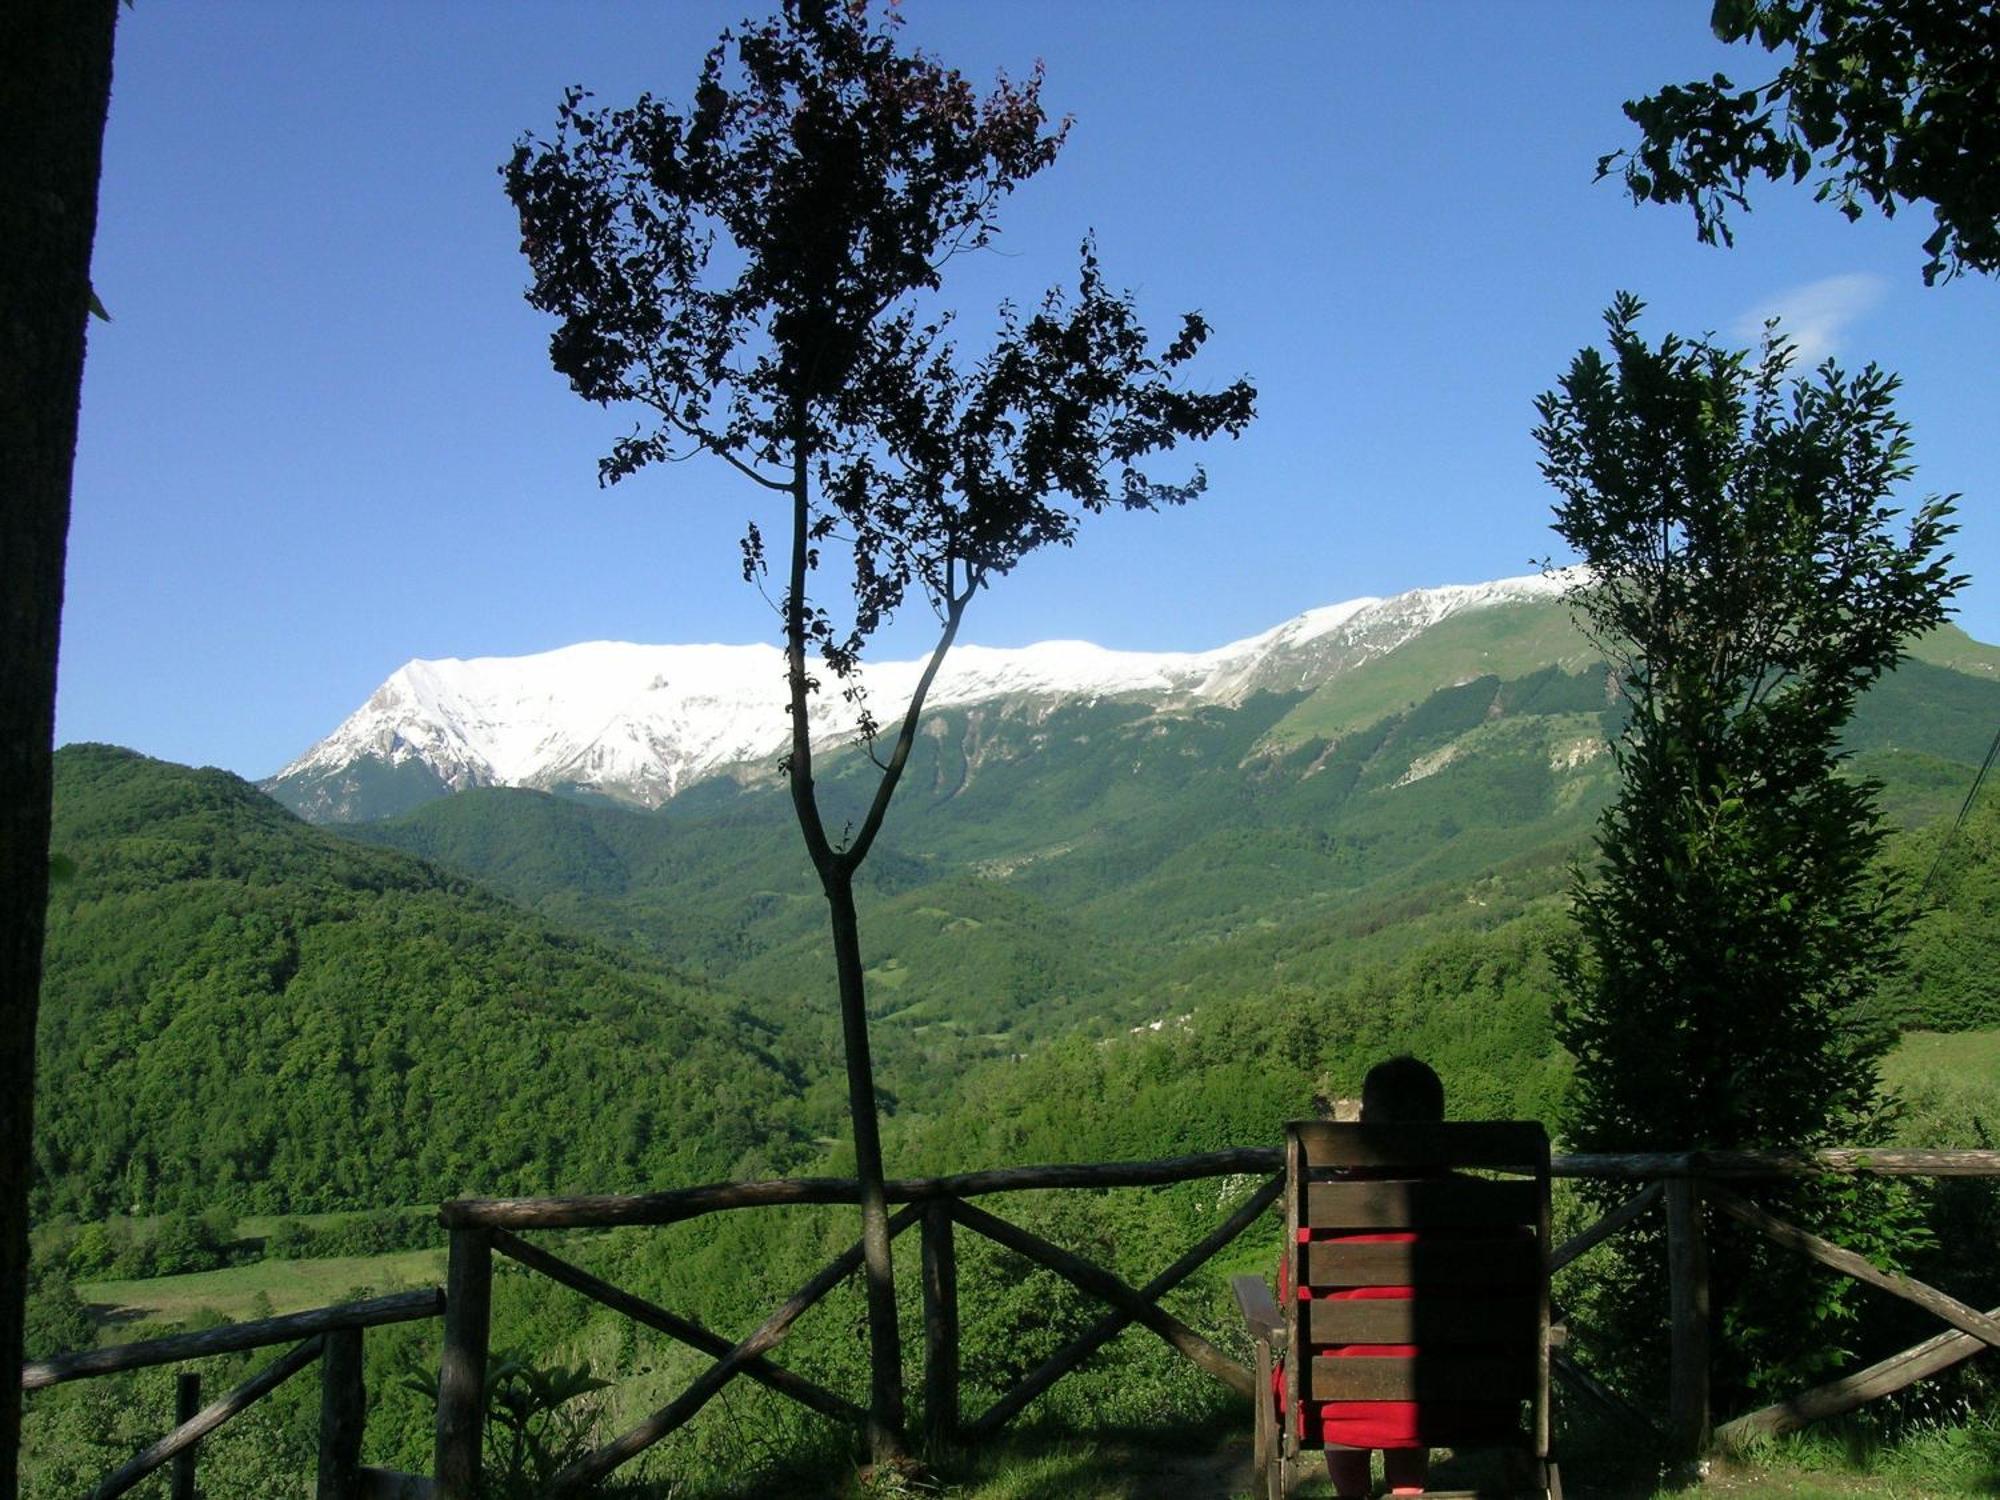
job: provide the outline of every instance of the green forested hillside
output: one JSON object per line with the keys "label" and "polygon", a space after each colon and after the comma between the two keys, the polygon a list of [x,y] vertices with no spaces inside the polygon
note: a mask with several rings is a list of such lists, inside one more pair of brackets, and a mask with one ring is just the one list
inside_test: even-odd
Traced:
{"label": "green forested hillside", "polygon": [[[1915,916],[1904,943],[1905,969],[1875,998],[1882,1017],[1897,1030],[1966,1031],[2000,1026],[2000,793],[1990,777],[1961,825],[1944,818],[1903,841],[1890,854],[1891,863],[1904,885]],[[1988,1123],[2000,1131],[2000,1119]]]}
{"label": "green forested hillside", "polygon": [[[1581,836],[1608,783],[1600,685],[1550,668],[1515,681],[1479,677],[1341,739],[1273,745],[1268,733],[1298,702],[1297,695],[1259,695],[1242,706],[1160,715],[1135,702],[986,706],[940,712],[928,722],[876,856],[875,910],[912,900],[986,923],[1008,906],[1024,928],[1060,932],[1062,945],[1096,944],[1116,970],[1135,948],[1148,955],[1310,915],[1355,894],[1480,872],[1499,860]],[[696,787],[656,814],[505,790],[468,792],[383,823],[343,827],[343,835],[402,848],[489,882],[517,899],[718,977],[768,959],[791,943],[816,941],[824,918],[780,788],[720,781]],[[955,892],[1000,887],[1062,918],[1030,917],[1028,906],[981,896],[988,910],[962,913],[924,894],[943,883]],[[840,756],[823,773],[829,798],[858,801],[866,783],[853,756]]]}
{"label": "green forested hillside", "polygon": [[58,754],[54,847],[75,869],[53,897],[41,1022],[37,1214],[229,1207],[244,1211],[297,1211],[432,1199],[460,1192],[655,1185],[786,1158],[800,1129],[799,1078],[719,997],[654,965],[561,930],[402,855],[360,847],[306,826],[233,775],[175,767],[105,746],[71,746]]}
{"label": "green forested hillside", "polygon": [[[1257,694],[1240,706],[1158,713],[1140,702],[994,703],[932,715],[869,871],[862,926],[884,1081],[909,1106],[975,1060],[1016,1054],[1069,1029],[1105,1034],[1170,1014],[1196,975],[1210,992],[1245,993],[1362,931],[1407,928],[1396,943],[1463,917],[1495,921],[1560,892],[1568,862],[1585,849],[1613,778],[1605,741],[1617,726],[1601,666],[1564,657],[1568,617],[1554,607],[1518,607],[1450,621],[1338,679],[1361,696]],[[825,915],[780,786],[721,779],[697,786],[656,813],[523,791],[471,791],[342,835],[403,848],[492,885],[555,921],[629,945],[742,992],[768,1018],[832,1047]],[[1866,698],[1851,735],[1856,773],[1881,778],[1891,819],[1916,826],[1956,809],[2000,713],[2000,683],[1982,671],[1981,647],[1942,631]],[[850,754],[823,767],[824,794],[860,805],[867,767]]]}
{"label": "green forested hillside", "polygon": [[[841,1131],[818,899],[786,863],[788,825],[754,802],[684,823],[518,792],[465,796],[429,809],[414,827],[457,834],[439,853],[480,849],[503,880],[546,884],[541,920],[430,866],[305,826],[235,778],[87,745],[61,753],[56,848],[76,869],[53,900],[42,1038],[38,1212],[300,1211],[430,1200],[461,1192],[628,1188],[789,1166]],[[1547,957],[1586,800],[1577,797],[1561,839],[1547,783],[1517,804],[1533,816],[1405,839],[1385,878],[1307,889],[1345,858],[1338,837],[1249,815],[1157,860],[1135,860],[1122,888],[1108,860],[1098,895],[923,851],[892,863],[864,924],[886,1077],[906,1140],[938,1168],[1012,1155],[1147,1154],[1140,1083],[1162,1080],[1160,1150],[1257,1138],[1310,1090],[1339,1092],[1370,1054],[1399,1045],[1429,1049],[1474,1097],[1552,1109],[1562,1065],[1549,1039]],[[1891,852],[1910,899],[1921,897],[1907,975],[1878,1000],[1899,1029],[1953,1030],[2000,1025],[2000,812],[1986,798],[1937,862],[1948,819],[1900,839]],[[707,950],[747,1002],[568,929],[654,917],[656,950],[674,940],[675,863],[726,849],[761,887],[744,896],[712,877],[711,907],[741,901],[740,955]],[[1079,1055],[1108,1072],[1120,1141],[1099,1141],[1074,1109],[1067,1130],[1033,1123]],[[1505,777],[1480,771],[1477,745],[1427,780],[1469,779],[1456,806],[1506,810]],[[1231,1102],[1226,1119],[1166,1102],[1183,1085]],[[1264,914],[1204,882],[1264,881]],[[1282,779],[1263,793],[1281,808],[1308,794]],[[1459,741],[1513,734],[1505,719],[1483,722]],[[959,837],[934,807],[936,845]]]}
{"label": "green forested hillside", "polygon": [[[537,918],[421,862],[305,827],[235,779],[93,746],[62,752],[57,847],[77,868],[55,899],[43,1064],[40,1216],[164,1210],[157,1238],[195,1208],[298,1210],[522,1190],[613,1190],[844,1165],[837,1061],[824,1004],[817,897],[786,868],[790,825],[757,796],[682,822],[521,793],[463,797],[425,811],[439,853],[474,849],[520,889],[548,881]],[[1378,840],[1353,857],[1388,873],[1311,898],[1300,885],[1330,866],[1327,841],[1276,816],[1212,831],[1215,853],[1140,861],[1131,882],[1037,890],[1005,868],[904,844],[866,922],[892,1102],[884,1144],[894,1174],[1034,1161],[1139,1158],[1269,1140],[1317,1096],[1350,1097],[1370,1062],[1408,1048],[1439,1066],[1456,1115],[1558,1116],[1568,1063],[1553,1041],[1551,948],[1561,940],[1569,840],[1534,835],[1587,816],[1583,799],[1558,813],[1563,782],[1479,769],[1480,743],[1521,731],[1505,714],[1462,731],[1460,758],[1414,784],[1364,761],[1380,790]],[[1937,862],[1949,817],[1898,841],[1891,857],[1921,902],[1909,982],[1881,1001],[1890,1020],[1928,1033],[1898,1078],[1912,1102],[1898,1132],[1924,1144],[1982,1144],[2000,1124],[2000,1093],[1953,1061],[1991,1051],[1990,1036],[1932,1033],[1999,1023],[1990,975],[2000,970],[2000,805],[1985,797]],[[709,1218],[669,1229],[569,1237],[561,1252],[643,1295],[734,1333],[746,1330],[853,1234],[851,1210],[789,1210]],[[847,1456],[845,1433],[763,1392],[741,1390],[639,1467],[689,1497],[828,1493]],[[619,1383],[597,1402],[600,1439],[670,1397],[700,1361],[635,1335],[629,1323],[534,1277],[497,1280],[495,1348],[525,1350],[545,1367],[584,1364]],[[959,1248],[967,1401],[974,1409],[1090,1323],[1100,1309],[1064,1283],[968,1235]],[[1021,1194],[990,1206],[1140,1282],[1248,1189],[1229,1180],[1126,1194]],[[72,1494],[158,1429],[165,1385],[125,1376],[37,1395],[29,1410],[30,1495]],[[1043,1398],[1032,1415],[1074,1434],[1200,1418],[1223,1400],[1205,1379],[1132,1334]],[[740,957],[711,944],[711,962],[760,989],[749,1007],[571,927],[676,917],[680,892],[721,935],[732,900],[751,913]],[[370,1339],[369,1460],[417,1470],[429,1462],[429,1409],[400,1379],[435,1359],[423,1328]],[[209,1461],[218,1495],[247,1497],[310,1472],[310,1414],[279,1401]],[[1924,1198],[1936,1242],[1910,1268],[1961,1295],[1992,1298],[1990,1193]],[[862,1390],[859,1295],[847,1286],[800,1325],[785,1362],[850,1394]],[[53,1227],[36,1299],[51,1340],[74,1344],[89,1326],[66,1281],[102,1230]],[[1228,1329],[1228,1275],[1267,1266],[1271,1245],[1253,1233],[1170,1299],[1197,1328]],[[1242,919],[1232,894],[1162,883],[1183,862],[1209,870],[1262,870],[1283,920]],[[1389,800],[1457,774],[1470,779],[1447,803],[1466,825],[1396,838]],[[921,1358],[913,1237],[901,1245],[909,1360]],[[1882,1351],[1923,1335],[1889,1318],[1857,1346]],[[1174,939],[1148,943],[1147,900],[1184,924]],[[651,880],[719,860],[711,890]],[[1417,731],[1389,759],[1455,742]],[[292,1262],[270,1259],[239,1274],[284,1279]],[[1299,790],[1280,774],[1265,790],[1278,808]],[[1535,816],[1476,820],[1483,800]],[[1447,701],[1435,710],[1444,735],[1468,718]],[[933,805],[935,845],[959,837]],[[746,1458],[745,1428],[768,1439]]]}

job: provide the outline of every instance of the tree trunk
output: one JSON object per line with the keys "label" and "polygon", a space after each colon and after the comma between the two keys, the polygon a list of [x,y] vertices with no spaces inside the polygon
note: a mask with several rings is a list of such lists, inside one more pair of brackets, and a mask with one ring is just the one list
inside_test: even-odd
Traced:
{"label": "tree trunk", "polygon": [[16,0],[0,10],[0,139],[7,143],[8,166],[0,174],[0,436],[0,638],[5,641],[6,669],[0,673],[0,1371],[0,1497],[16,1492],[21,1402],[19,1382],[27,1259],[27,1195],[32,1163],[34,1051],[47,893],[56,660],[104,125],[108,106],[116,0]]}
{"label": "tree trunk", "polygon": [[865,985],[851,872],[839,869],[822,877],[829,908],[838,979],[849,1098],[861,1199],[863,1251],[871,1345],[871,1392],[868,1440],[871,1458],[877,1462],[902,1455],[904,1411],[900,1340],[877,1105],[865,1005]]}

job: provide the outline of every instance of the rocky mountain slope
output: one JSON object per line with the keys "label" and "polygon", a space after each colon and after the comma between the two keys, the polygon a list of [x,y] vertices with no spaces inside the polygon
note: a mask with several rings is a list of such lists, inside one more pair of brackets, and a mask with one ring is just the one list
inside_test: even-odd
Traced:
{"label": "rocky mountain slope", "polygon": [[[649,808],[720,772],[769,765],[788,737],[782,654],[775,645],[645,645],[597,641],[525,657],[409,662],[332,733],[264,784],[272,795],[314,821],[359,821],[405,811],[441,794],[488,786],[585,790]],[[1555,656],[1583,656],[1558,600],[1561,580],[1530,576],[1482,584],[1416,590],[1385,599],[1363,598],[1312,610],[1257,635],[1200,653],[1117,652],[1079,641],[1051,641],[1011,650],[962,645],[950,654],[930,696],[931,708],[1128,700],[1163,709],[1240,704],[1258,692],[1315,693],[1454,621],[1475,618],[1497,624],[1524,615],[1564,639]],[[870,705],[887,721],[908,701],[922,662],[871,663],[863,675]],[[838,694],[822,694],[812,709],[816,733],[837,740],[852,734],[853,710]],[[1460,677],[1494,670],[1492,663],[1459,664]],[[1425,681],[1415,696],[1446,683]]]}

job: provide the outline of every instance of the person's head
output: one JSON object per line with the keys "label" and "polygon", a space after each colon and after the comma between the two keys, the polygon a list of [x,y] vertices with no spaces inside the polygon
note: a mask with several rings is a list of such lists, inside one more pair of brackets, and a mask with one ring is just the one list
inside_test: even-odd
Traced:
{"label": "person's head", "polygon": [[1372,1067],[1364,1079],[1361,1103],[1361,1121],[1368,1123],[1420,1123],[1442,1121],[1444,1111],[1443,1085],[1434,1070],[1411,1055],[1404,1054],[1386,1060]]}

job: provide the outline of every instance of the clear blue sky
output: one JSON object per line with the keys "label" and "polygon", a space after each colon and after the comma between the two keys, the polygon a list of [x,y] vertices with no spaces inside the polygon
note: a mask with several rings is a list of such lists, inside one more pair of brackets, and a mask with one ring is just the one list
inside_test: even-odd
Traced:
{"label": "clear blue sky", "polygon": [[[305,0],[285,4],[141,2],[121,13],[94,276],[115,321],[91,327],[64,629],[59,738],[110,740],[173,759],[266,775],[328,731],[407,658],[525,653],[588,639],[681,642],[772,639],[775,620],[737,575],[736,536],[766,498],[720,467],[684,463],[600,492],[594,461],[632,418],[583,404],[547,366],[548,323],[520,300],[526,272],[496,169],[522,131],[548,131],[563,87],[581,82],[615,105],[645,90],[684,100],[713,34],[754,5]],[[1334,4],[905,0],[908,37],[979,80],[1045,62],[1047,102],[1077,120],[1064,158],[1014,198],[999,251],[957,268],[968,339],[1002,295],[1026,300],[1073,272],[1076,241],[1094,227],[1106,267],[1160,330],[1194,306],[1213,322],[1207,378],[1255,377],[1262,415],[1245,439],[1208,450],[1211,493],[1190,511],[1088,524],[1075,550],[1033,560],[976,603],[966,638],[993,646],[1072,636],[1126,648],[1207,648],[1340,598],[1521,573],[1555,546],[1530,434],[1533,396],[1551,384],[1621,287],[1651,302],[1650,332],[1737,334],[1778,304],[1846,364],[1875,361],[1902,374],[1924,490],[1964,491],[1962,625],[2000,640],[2000,399],[2000,283],[1977,277],[1926,290],[1918,274],[1928,210],[1851,227],[1800,189],[1763,187],[1732,252],[1699,246],[1682,211],[1633,207],[1592,176],[1595,157],[1628,141],[1621,100],[1717,68],[1760,81],[1771,60],[1706,36],[1707,2]],[[881,638],[881,655],[916,654],[922,609]]]}

